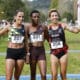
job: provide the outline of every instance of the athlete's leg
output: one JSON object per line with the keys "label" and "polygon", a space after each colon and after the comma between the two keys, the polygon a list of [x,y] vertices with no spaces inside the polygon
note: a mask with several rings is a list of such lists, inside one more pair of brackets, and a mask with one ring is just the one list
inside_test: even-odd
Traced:
{"label": "athlete's leg", "polygon": [[24,64],[24,60],[23,59],[20,59],[16,60],[15,66],[15,70],[14,75],[15,80],[19,80],[20,75],[22,71]]}
{"label": "athlete's leg", "polygon": [[31,80],[36,80],[36,66],[37,62],[35,60],[31,60],[30,62],[30,66],[31,76]]}
{"label": "athlete's leg", "polygon": [[41,80],[46,80],[46,60],[38,60],[38,63],[41,76]]}
{"label": "athlete's leg", "polygon": [[57,57],[55,55],[51,54],[51,68],[52,76],[52,80],[57,80],[58,70],[58,65],[59,61]]}
{"label": "athlete's leg", "polygon": [[67,68],[68,58],[68,54],[63,55],[60,59],[60,64],[61,76],[62,80],[67,80],[66,76]]}
{"label": "athlete's leg", "polygon": [[13,70],[15,66],[15,60],[11,59],[6,59],[6,80],[12,80]]}

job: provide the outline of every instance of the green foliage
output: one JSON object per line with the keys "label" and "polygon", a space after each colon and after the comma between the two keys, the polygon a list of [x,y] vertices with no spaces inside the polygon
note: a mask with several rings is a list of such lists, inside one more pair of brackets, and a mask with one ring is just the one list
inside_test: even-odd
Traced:
{"label": "green foliage", "polygon": [[12,20],[13,18],[13,16],[16,10],[19,9],[23,9],[24,7],[24,3],[20,0],[5,0],[7,1],[4,0],[4,11],[6,15],[7,20]]}
{"label": "green foliage", "polygon": [[51,4],[50,8],[56,8],[57,10],[58,4],[58,0],[51,0]]}
{"label": "green foliage", "polygon": [[73,20],[73,15],[72,14],[68,12],[64,12],[62,18],[67,18],[67,21]]}
{"label": "green foliage", "polygon": [[[16,10],[21,9],[25,12],[25,21],[28,20],[28,15],[29,7],[26,8],[27,2],[26,5],[23,1],[22,3],[22,0],[0,0],[0,12],[4,11],[2,12],[4,12],[3,19],[8,19],[6,20],[12,21],[13,19],[14,14]],[[0,19],[2,19],[1,17]],[[2,18],[2,15],[1,16]]]}
{"label": "green foliage", "polygon": [[41,20],[43,23],[46,19],[46,17],[42,12],[41,14]]}
{"label": "green foliage", "polygon": [[3,19],[5,15],[3,10],[4,6],[3,7],[3,2],[4,1],[0,0],[0,19]]}

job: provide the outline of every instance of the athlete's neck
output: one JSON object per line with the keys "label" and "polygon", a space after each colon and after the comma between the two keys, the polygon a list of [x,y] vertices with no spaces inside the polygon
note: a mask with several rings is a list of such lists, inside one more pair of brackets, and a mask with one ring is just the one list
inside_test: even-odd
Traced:
{"label": "athlete's neck", "polygon": [[51,25],[55,27],[58,26],[58,23],[51,23]]}
{"label": "athlete's neck", "polygon": [[39,26],[39,24],[36,24],[32,23],[32,26],[35,27]]}
{"label": "athlete's neck", "polygon": [[14,26],[18,28],[21,28],[21,24],[13,23]]}

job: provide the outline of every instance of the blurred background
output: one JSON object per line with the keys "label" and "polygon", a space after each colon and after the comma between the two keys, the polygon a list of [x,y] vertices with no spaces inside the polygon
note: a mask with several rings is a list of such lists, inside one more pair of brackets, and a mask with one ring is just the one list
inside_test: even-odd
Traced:
{"label": "blurred background", "polygon": [[47,20],[48,10],[52,8],[57,8],[60,13],[61,17],[62,19],[63,17],[63,21],[68,21],[69,22],[70,21],[75,22],[75,21],[77,18],[77,0],[0,0],[0,22],[1,20],[5,20],[5,19],[9,21],[11,21],[13,19],[13,15],[16,9],[23,9],[25,13],[25,21],[29,21],[29,14],[31,10],[36,9],[40,11],[42,16],[41,20],[43,21]]}
{"label": "blurred background", "polygon": [[[47,24],[48,20],[48,12],[51,8],[55,8],[58,9],[59,12],[61,16],[61,21],[68,23],[71,25],[71,24],[76,23],[77,17],[77,0],[0,0],[0,26],[1,28],[5,26],[7,21],[8,21],[12,22],[13,18],[13,17],[15,10],[19,9],[23,9],[23,10],[25,13],[25,22],[29,22],[30,21],[29,16],[30,12],[35,9],[39,10],[41,14],[41,20],[42,22]],[[67,70],[68,74],[80,74],[80,53],[79,55],[80,51],[80,33],[78,34],[74,34],[67,31],[65,31],[66,35],[66,40],[69,47],[69,59],[68,72]],[[5,75],[5,59],[7,44],[8,38],[7,40],[7,35],[8,34],[4,35],[1,37],[0,38],[0,73],[1,77],[3,75]],[[50,55],[48,54],[46,54],[47,58],[47,66],[48,64],[47,70],[47,74],[50,74],[51,73],[50,68]],[[30,74],[29,65],[25,65],[23,70],[22,75],[27,75],[27,74],[29,75]],[[45,43],[46,53],[50,53],[48,52],[49,50],[49,46],[46,40]],[[79,77],[79,79],[69,79],[72,80],[80,80],[80,75],[76,77]],[[39,73],[39,70],[37,70],[37,73]]]}

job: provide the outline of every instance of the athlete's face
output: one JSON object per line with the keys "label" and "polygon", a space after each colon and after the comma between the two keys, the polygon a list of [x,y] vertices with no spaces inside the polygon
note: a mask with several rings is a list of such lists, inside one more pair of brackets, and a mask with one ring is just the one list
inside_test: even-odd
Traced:
{"label": "athlete's face", "polygon": [[38,24],[40,16],[40,14],[38,13],[33,13],[31,17],[32,21],[34,24]]}
{"label": "athlete's face", "polygon": [[18,12],[15,17],[16,22],[17,24],[21,24],[24,19],[24,12]]}
{"label": "athlete's face", "polygon": [[59,18],[59,17],[57,12],[52,12],[50,16],[50,21],[51,19],[52,23],[57,23]]}

